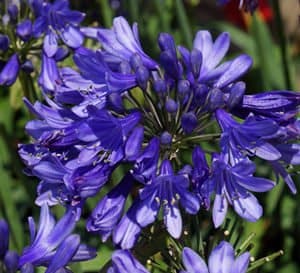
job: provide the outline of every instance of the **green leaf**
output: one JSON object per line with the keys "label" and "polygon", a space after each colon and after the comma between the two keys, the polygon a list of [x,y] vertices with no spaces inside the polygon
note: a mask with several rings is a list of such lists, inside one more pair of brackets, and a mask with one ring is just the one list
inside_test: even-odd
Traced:
{"label": "green leaf", "polygon": [[279,58],[279,50],[273,41],[272,37],[267,25],[257,16],[254,15],[252,20],[251,31],[255,40],[255,48],[256,52],[255,56],[257,57],[256,62],[260,68],[262,85],[265,90],[275,89],[279,89],[284,88],[284,84],[283,73]]}

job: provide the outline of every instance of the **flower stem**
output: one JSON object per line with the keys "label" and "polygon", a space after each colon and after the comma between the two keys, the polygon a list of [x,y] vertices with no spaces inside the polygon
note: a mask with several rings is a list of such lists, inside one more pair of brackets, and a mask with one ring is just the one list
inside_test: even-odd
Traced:
{"label": "flower stem", "polygon": [[284,72],[285,82],[286,88],[290,90],[292,89],[292,83],[289,66],[288,55],[287,43],[284,31],[283,25],[283,21],[282,19],[278,0],[272,0],[275,17],[275,21],[278,32],[280,47],[281,59]]}

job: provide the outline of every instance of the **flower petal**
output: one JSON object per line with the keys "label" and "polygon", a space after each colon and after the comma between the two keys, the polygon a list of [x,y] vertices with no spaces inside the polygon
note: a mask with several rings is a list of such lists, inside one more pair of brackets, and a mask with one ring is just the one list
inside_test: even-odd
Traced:
{"label": "flower petal", "polygon": [[185,247],[182,252],[182,260],[186,270],[189,273],[209,273],[206,264],[200,256],[195,252],[191,249],[187,247]]}
{"label": "flower petal", "polygon": [[214,248],[209,257],[208,262],[209,273],[227,273],[231,271],[232,266],[234,262],[234,250],[231,244],[228,243],[224,241],[222,241],[219,245]]}

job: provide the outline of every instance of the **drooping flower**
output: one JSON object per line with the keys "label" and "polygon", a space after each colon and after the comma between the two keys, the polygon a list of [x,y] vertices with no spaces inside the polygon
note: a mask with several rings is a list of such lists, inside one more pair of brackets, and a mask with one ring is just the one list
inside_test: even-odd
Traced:
{"label": "drooping flower", "polygon": [[248,251],[235,258],[235,253],[233,248],[231,244],[222,240],[212,251],[209,256],[208,261],[208,266],[206,263],[195,251],[187,247],[184,248],[182,252],[182,260],[185,270],[179,271],[182,273],[244,273],[247,271],[250,259],[250,255]]}
{"label": "drooping flower", "polygon": [[267,179],[253,176],[255,169],[255,164],[246,158],[238,158],[229,154],[223,154],[219,155],[215,154],[212,161],[212,176],[209,178],[211,183],[214,185],[215,197],[212,214],[215,227],[219,227],[224,221],[228,208],[228,204],[232,205],[237,214],[248,221],[255,222],[262,216],[262,208],[255,196],[249,191],[260,192],[264,192],[272,189],[275,185],[272,181]]}
{"label": "drooping flower", "polygon": [[220,109],[216,111],[216,117],[221,127],[223,132],[221,142],[221,147],[224,149],[229,149],[233,151],[238,154],[243,151],[248,152],[249,155],[255,155],[263,159],[268,160],[278,160],[281,156],[280,152],[272,144],[270,140],[275,136],[279,129],[279,127],[276,122],[271,119],[263,119],[259,117],[253,115],[249,115],[245,121],[241,124],[234,120],[226,111]]}
{"label": "drooping flower", "polygon": [[[160,169],[160,174],[151,181],[141,190],[140,195],[139,207],[136,218],[137,222],[143,227],[148,225],[154,221],[161,207],[163,211],[164,221],[168,231],[174,238],[179,238],[182,231],[182,219],[179,207],[179,203],[189,214],[196,214],[200,208],[198,199],[192,193],[188,191],[189,183],[188,179],[183,175],[175,175],[170,161],[166,160],[162,162]],[[145,215],[149,215],[151,217],[145,217]]]}
{"label": "drooping flower", "polygon": [[[281,92],[272,92],[263,96],[257,95],[257,98],[246,98],[245,101],[249,100],[249,107],[257,112],[255,116],[252,112],[241,125],[236,121],[225,111],[220,109],[216,111],[216,117],[223,131],[220,144],[223,152],[231,154],[231,157],[240,157],[246,154],[248,157],[256,156],[268,162],[274,170],[276,174],[282,177],[292,192],[296,193],[297,190],[291,177],[285,169],[285,165],[291,164],[296,165],[300,165],[300,146],[295,142],[299,137],[298,121],[295,117],[298,110],[298,95],[283,91]],[[272,110],[273,111],[267,112],[266,109]],[[238,113],[243,116],[242,112]],[[265,100],[265,104],[261,103]]]}

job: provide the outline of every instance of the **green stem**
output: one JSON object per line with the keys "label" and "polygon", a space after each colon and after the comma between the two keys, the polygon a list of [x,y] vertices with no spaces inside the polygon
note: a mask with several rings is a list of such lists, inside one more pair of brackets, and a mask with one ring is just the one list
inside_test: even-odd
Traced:
{"label": "green stem", "polygon": [[260,259],[250,264],[249,268],[248,268],[247,272],[249,272],[263,265],[264,264],[269,262],[280,256],[282,256],[284,254],[283,250],[281,250],[279,251],[274,253],[270,255]]}
{"label": "green stem", "polygon": [[218,138],[222,135],[219,133],[211,133],[213,134],[198,135],[194,136],[186,137],[175,142],[186,142],[191,141],[208,140]]}
{"label": "green stem", "polygon": [[188,18],[186,14],[184,4],[183,6],[182,0],[175,0],[175,3],[176,11],[180,27],[182,31],[182,33],[187,44],[191,49],[192,46],[192,34],[191,29],[189,25]]}
{"label": "green stem", "polygon": [[290,90],[292,89],[292,83],[289,66],[289,61],[287,43],[283,26],[283,21],[281,15],[280,9],[279,2],[278,0],[272,0],[273,4],[273,8],[274,10],[276,27],[278,31],[280,47],[281,59],[284,72],[285,82],[286,88]]}
{"label": "green stem", "polygon": [[162,31],[169,32],[170,30],[169,24],[167,18],[165,14],[165,5],[166,5],[165,1],[158,0],[154,0],[154,4],[156,8],[157,12],[159,15],[159,19],[161,23],[161,27]]}
{"label": "green stem", "polygon": [[109,5],[108,0],[98,0],[98,3],[101,9],[102,17],[104,22],[104,26],[106,27],[110,27],[112,24],[112,20],[113,16],[112,11]]}

